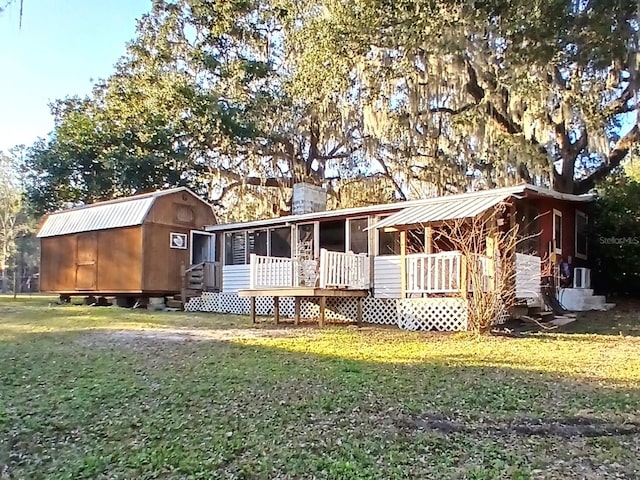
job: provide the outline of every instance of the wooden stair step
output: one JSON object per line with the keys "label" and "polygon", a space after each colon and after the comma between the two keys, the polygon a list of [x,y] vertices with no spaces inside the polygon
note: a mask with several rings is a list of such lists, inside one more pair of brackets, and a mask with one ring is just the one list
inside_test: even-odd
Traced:
{"label": "wooden stair step", "polygon": [[184,303],[181,300],[170,299],[166,301],[166,307],[171,308],[177,308],[181,309],[184,307]]}

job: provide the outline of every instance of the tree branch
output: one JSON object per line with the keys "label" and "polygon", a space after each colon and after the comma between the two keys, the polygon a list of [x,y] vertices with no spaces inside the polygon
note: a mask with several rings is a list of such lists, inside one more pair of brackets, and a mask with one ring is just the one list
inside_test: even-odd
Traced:
{"label": "tree branch", "polygon": [[595,187],[595,184],[606,177],[612,170],[620,165],[621,161],[625,158],[629,151],[636,143],[640,142],[640,128],[637,122],[630,131],[618,141],[614,148],[610,151],[604,164],[597,169],[587,177],[579,181],[575,186],[574,193],[584,193]]}

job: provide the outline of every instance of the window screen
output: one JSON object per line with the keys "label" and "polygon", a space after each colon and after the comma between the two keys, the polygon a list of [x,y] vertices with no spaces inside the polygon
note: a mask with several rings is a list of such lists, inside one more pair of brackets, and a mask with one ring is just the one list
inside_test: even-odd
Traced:
{"label": "window screen", "polygon": [[245,232],[225,233],[225,265],[241,265],[246,263],[246,236]]}
{"label": "window screen", "polygon": [[349,220],[349,227],[350,243],[349,250],[356,254],[361,253],[368,253],[368,232],[364,230],[368,227],[368,218],[363,218],[361,219],[353,219]]}
{"label": "window screen", "polygon": [[270,230],[270,249],[271,247],[270,255],[275,257],[286,258],[291,258],[291,227],[282,227]]}

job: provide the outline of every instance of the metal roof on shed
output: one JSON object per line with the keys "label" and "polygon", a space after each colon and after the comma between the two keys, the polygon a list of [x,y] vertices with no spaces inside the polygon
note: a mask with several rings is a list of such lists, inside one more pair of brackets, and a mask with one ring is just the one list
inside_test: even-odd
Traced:
{"label": "metal roof on shed", "polygon": [[188,188],[184,187],[170,189],[132,196],[98,203],[56,213],[49,215],[45,221],[37,235],[39,238],[57,236],[89,231],[102,230],[141,225],[144,221],[153,204],[158,197],[181,191],[185,191],[195,196]]}
{"label": "metal roof on shed", "polygon": [[141,225],[155,200],[154,196],[142,199],[73,210],[50,215],[47,219],[39,232],[38,237],[47,237],[64,235],[81,232]]}

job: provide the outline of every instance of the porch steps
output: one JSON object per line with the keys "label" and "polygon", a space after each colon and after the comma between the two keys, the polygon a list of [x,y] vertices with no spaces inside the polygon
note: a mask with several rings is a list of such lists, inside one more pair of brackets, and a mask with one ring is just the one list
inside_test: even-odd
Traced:
{"label": "porch steps", "polygon": [[571,288],[563,288],[559,290],[558,299],[564,308],[571,311],[588,311],[592,310],[605,311],[609,310],[615,306],[615,304],[606,302],[606,297],[602,295],[594,295],[593,289]]}
{"label": "porch steps", "polygon": [[550,310],[546,310],[542,307],[535,305],[517,305],[512,311],[512,318],[545,330],[549,330],[557,328],[559,326],[575,321],[575,314],[555,312]]}
{"label": "porch steps", "polygon": [[166,304],[167,308],[184,310],[184,306],[191,298],[200,297],[205,289],[205,278],[204,263],[199,263],[201,264],[192,265],[188,268],[183,267],[181,272],[182,286],[180,294],[167,299]]}

